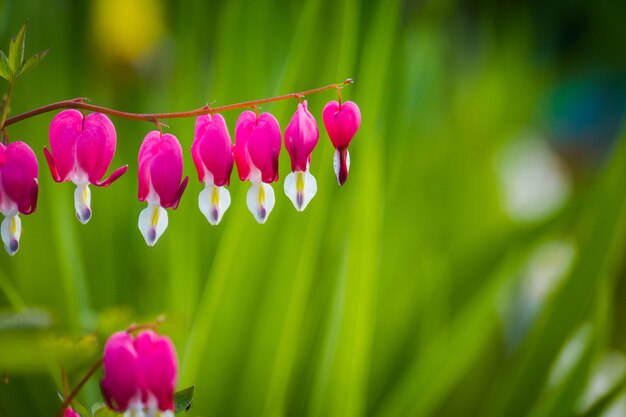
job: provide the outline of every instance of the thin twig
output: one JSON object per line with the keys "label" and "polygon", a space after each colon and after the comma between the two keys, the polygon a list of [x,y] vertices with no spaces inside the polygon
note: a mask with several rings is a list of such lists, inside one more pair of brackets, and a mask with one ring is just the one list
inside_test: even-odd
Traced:
{"label": "thin twig", "polygon": [[14,80],[10,80],[8,90],[6,96],[6,97],[3,102],[2,117],[1,115],[0,124],[0,130],[1,132],[4,128],[6,124],[8,112],[10,104],[12,97],[14,86]]}
{"label": "thin twig", "polygon": [[301,92],[292,93],[274,97],[243,102],[211,108],[206,105],[200,108],[193,110],[180,112],[145,114],[131,113],[86,103],[84,98],[66,100],[50,104],[21,114],[7,119],[4,125],[5,127],[35,116],[59,109],[82,109],[107,114],[113,116],[134,120],[146,121],[152,123],[160,119],[183,118],[211,114],[238,109],[251,108],[261,104],[279,101],[292,98],[299,99],[304,96],[332,89],[337,89],[345,85],[353,83],[353,79],[347,79],[343,82]]}
{"label": "thin twig", "polygon": [[103,359],[99,359],[89,370],[69,394],[70,395],[66,396],[55,417],[63,417],[64,412],[67,407],[77,395],[82,388],[95,372],[99,369],[103,362]]}

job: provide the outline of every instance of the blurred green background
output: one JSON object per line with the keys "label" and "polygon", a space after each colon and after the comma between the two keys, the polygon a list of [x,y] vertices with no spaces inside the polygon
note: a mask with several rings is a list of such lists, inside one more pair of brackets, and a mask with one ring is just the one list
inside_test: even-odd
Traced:
{"label": "blurred green background", "polygon": [[[623,1],[583,2],[443,1],[271,0],[244,1],[72,0],[0,0],[0,46],[6,51],[11,37],[28,17],[27,55],[53,47],[41,66],[17,82],[10,114],[72,97],[88,97],[96,104],[139,113],[189,110],[213,101],[219,105],[308,89],[354,77],[357,83],[343,89],[343,97],[359,104],[364,121],[350,148],[352,163],[349,182],[340,189],[332,171],[333,149],[323,128],[310,168],[318,182],[318,193],[304,213],[297,213],[281,189],[290,164],[284,148],[280,160],[281,180],[274,185],[277,203],[266,225],[258,225],[244,204],[247,187],[233,172],[232,203],[219,227],[211,227],[196,207],[200,186],[190,156],[194,119],[166,121],[185,149],[185,173],[192,178],[178,210],[169,214],[169,228],[154,248],[147,247],[136,225],[142,205],[137,201],[136,156],[142,138],[154,126],[115,118],[119,148],[110,169],[129,163],[129,172],[109,188],[92,190],[94,218],[83,227],[73,213],[73,184],[53,184],[42,153],[51,113],[8,127],[11,140],[26,140],[36,151],[40,164],[40,196],[37,214],[23,217],[21,248],[14,258],[0,253],[0,416],[52,416],[56,411],[63,364],[73,386],[96,359],[109,333],[165,314],[162,332],[174,338],[180,361],[179,389],[196,384],[193,416],[626,416],[626,248],[626,137],[622,127],[626,106],[626,6]],[[261,106],[276,115],[283,129],[297,106],[295,100]],[[323,104],[337,96],[332,91],[309,97],[309,108],[320,123]],[[101,399],[96,379],[81,392],[78,400],[88,407]],[[237,111],[225,114],[232,135]]]}

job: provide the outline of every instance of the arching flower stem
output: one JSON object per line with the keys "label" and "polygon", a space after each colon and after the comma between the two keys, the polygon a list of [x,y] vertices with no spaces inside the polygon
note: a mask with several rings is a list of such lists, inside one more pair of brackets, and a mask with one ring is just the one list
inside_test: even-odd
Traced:
{"label": "arching flower stem", "polygon": [[109,115],[132,120],[144,121],[154,123],[161,119],[196,117],[201,115],[210,114],[239,109],[250,109],[261,104],[274,102],[294,98],[300,100],[305,96],[332,89],[338,89],[348,84],[352,84],[353,80],[349,78],[342,82],[329,85],[310,90],[261,99],[220,106],[212,108],[206,105],[200,108],[193,110],[180,112],[145,114],[131,113],[87,103],[85,98],[79,98],[61,101],[37,108],[13,117],[6,119],[3,125],[5,127],[47,112],[62,109],[79,109],[102,113]]}

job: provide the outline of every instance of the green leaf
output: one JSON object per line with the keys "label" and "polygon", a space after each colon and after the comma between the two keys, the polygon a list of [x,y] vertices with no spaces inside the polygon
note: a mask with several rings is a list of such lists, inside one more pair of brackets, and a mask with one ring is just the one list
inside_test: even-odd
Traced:
{"label": "green leaf", "polygon": [[27,20],[18,33],[11,39],[9,53],[9,65],[14,79],[22,65],[24,57],[26,28],[28,24]]}
{"label": "green leaf", "polygon": [[175,414],[183,411],[187,411],[191,406],[195,387],[191,386],[187,388],[179,391],[174,394],[174,398]]}
{"label": "green leaf", "polygon": [[26,74],[36,67],[44,58],[49,52],[50,48],[42,51],[28,58],[19,71],[16,78],[18,78]]}
{"label": "green leaf", "polygon": [[7,79],[5,80],[9,80],[12,78],[12,74],[9,63],[8,59],[4,51],[0,50],[0,75],[1,77]]}
{"label": "green leaf", "polygon": [[119,417],[123,415],[118,413],[117,413],[109,408],[105,403],[100,402],[94,404],[91,409],[91,415],[94,417]]}

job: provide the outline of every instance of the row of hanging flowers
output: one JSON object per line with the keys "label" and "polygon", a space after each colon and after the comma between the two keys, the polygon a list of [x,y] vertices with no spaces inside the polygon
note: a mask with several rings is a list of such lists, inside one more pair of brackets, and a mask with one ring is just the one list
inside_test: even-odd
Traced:
{"label": "row of hanging flowers", "polygon": [[[218,113],[199,115],[196,120],[191,154],[200,182],[205,184],[197,199],[200,210],[212,225],[218,224],[231,203],[227,187],[230,183],[232,168],[236,165],[240,180],[251,182],[246,199],[248,208],[259,223],[265,223],[275,204],[275,196],[271,183],[278,181],[278,159],[283,139],[277,119],[270,113],[258,114],[257,108],[241,113],[236,123],[234,146],[223,116]],[[57,182],[71,181],[75,184],[74,203],[77,219],[84,224],[92,217],[90,186],[107,187],[127,171],[128,165],[119,168],[103,180],[115,153],[117,137],[114,125],[105,114],[97,112],[86,115],[75,109],[67,109],[57,114],[52,120],[49,131],[50,151],[44,146],[44,154],[53,179]],[[188,182],[188,177],[183,178],[183,152],[177,137],[159,129],[148,133],[140,146],[138,160],[138,198],[149,205],[140,213],[138,226],[147,244],[153,246],[168,226],[167,209],[176,209]],[[38,193],[38,164],[34,151],[25,143],[20,141],[0,146],[0,210],[5,217],[0,228],[5,249],[11,256],[18,251],[21,232],[21,221],[18,214],[29,214],[35,211]],[[319,140],[317,121],[308,109],[306,100],[300,102],[284,133],[284,143],[291,160],[291,171],[285,178],[284,191],[298,211],[303,211],[317,192],[317,183],[310,171],[311,154]],[[361,117],[358,106],[351,101],[343,102],[333,100],[326,104],[322,113],[325,128],[335,148],[334,169],[339,184],[343,185],[347,179],[350,162],[348,147],[360,125]]]}
{"label": "row of hanging flowers", "polygon": [[[361,118],[358,106],[350,101],[342,102],[340,90],[344,85],[353,83],[352,79],[307,91],[212,108],[208,106],[185,112],[150,114],[136,114],[89,104],[83,99],[66,100],[40,107],[7,119],[14,83],[38,65],[49,50],[24,58],[27,21],[11,41],[8,55],[0,50],[0,76],[9,82],[9,89],[3,101],[0,119],[0,211],[4,216],[0,229],[0,234],[6,250],[12,256],[18,251],[21,232],[20,214],[32,214],[37,208],[39,166],[35,154],[29,145],[21,141],[9,142],[7,126],[47,112],[63,109],[52,120],[49,130],[50,149],[44,147],[44,155],[54,181],[75,183],[74,202],[77,219],[85,225],[92,217],[90,185],[106,188],[127,171],[128,165],[120,167],[103,180],[115,154],[117,139],[116,129],[107,115],[155,123],[159,129],[147,134],[138,150],[138,198],[149,205],[140,212],[138,226],[147,244],[153,246],[168,226],[167,209],[176,209],[189,179],[183,177],[183,152],[178,140],[173,134],[163,134],[160,119],[170,118],[196,117],[191,155],[204,189],[199,193],[198,206],[211,225],[218,224],[230,204],[229,186],[233,165],[237,166],[240,180],[251,182],[246,199],[248,208],[259,223],[265,223],[274,206],[275,198],[271,183],[278,181],[278,160],[283,138],[278,120],[269,113],[258,114],[258,104],[296,98],[300,102],[284,133],[284,143],[291,160],[291,172],[284,180],[284,191],[298,211],[303,211],[317,192],[317,183],[310,171],[311,155],[319,139],[317,121],[308,109],[304,96],[335,88],[339,100],[327,102],[322,113],[323,124],[335,148],[334,168],[339,184],[343,185],[347,179],[350,161],[348,146],[360,126]],[[220,112],[237,109],[249,109],[240,114],[235,127],[233,144],[225,121]]]}

